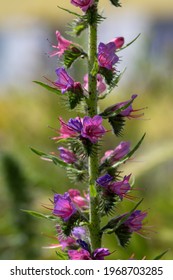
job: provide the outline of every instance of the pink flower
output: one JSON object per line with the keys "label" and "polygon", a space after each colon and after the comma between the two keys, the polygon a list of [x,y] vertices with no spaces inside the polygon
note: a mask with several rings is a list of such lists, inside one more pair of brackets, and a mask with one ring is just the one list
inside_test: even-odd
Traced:
{"label": "pink flower", "polygon": [[56,140],[69,138],[74,137],[78,136],[77,135],[77,132],[75,131],[66,124],[61,117],[59,118],[60,124],[61,126],[59,131],[58,131],[60,134],[60,136],[56,137],[58,136],[53,137],[52,139],[56,141]]}
{"label": "pink flower", "polygon": [[50,53],[50,57],[57,55],[60,57],[63,55],[64,51],[68,49],[71,44],[74,44],[71,41],[67,40],[63,37],[61,35],[59,31],[56,31],[56,36],[58,43],[58,45],[52,45],[53,48],[57,49],[57,50]]}
{"label": "pink flower", "polygon": [[56,71],[55,71],[58,77],[58,78],[54,83],[54,85],[60,89],[62,93],[64,93],[69,90],[73,90],[74,86],[74,81],[71,77],[63,67],[59,67],[61,68],[57,68]]}
{"label": "pink flower", "polygon": [[68,192],[73,203],[79,207],[80,208],[88,208],[88,202],[85,198],[81,196],[80,191],[76,189],[69,189]]}
{"label": "pink flower", "polygon": [[117,49],[121,48],[124,44],[125,40],[124,41],[124,37],[118,37],[114,38],[111,42],[113,42],[115,44],[116,48]]}
{"label": "pink flower", "polygon": [[96,143],[99,139],[100,138],[106,133],[106,131],[102,125],[102,117],[101,117],[98,115],[97,115],[92,118],[88,117],[89,116],[84,117],[83,122],[83,127],[81,131],[81,136],[88,139],[93,143]]}
{"label": "pink flower", "polygon": [[88,8],[92,6],[94,2],[94,0],[71,0],[71,4],[73,4],[73,5],[78,7],[82,9],[83,12],[85,12],[89,9]]}
{"label": "pink flower", "polygon": [[68,254],[71,260],[91,260],[91,258],[90,254],[87,250],[81,249],[79,250],[68,250]]}
{"label": "pink flower", "polygon": [[[99,74],[97,74],[97,90],[98,94],[99,94],[103,93],[106,89],[106,85],[104,81],[102,76]],[[84,77],[84,82],[83,86],[88,92],[88,75],[87,73]]]}

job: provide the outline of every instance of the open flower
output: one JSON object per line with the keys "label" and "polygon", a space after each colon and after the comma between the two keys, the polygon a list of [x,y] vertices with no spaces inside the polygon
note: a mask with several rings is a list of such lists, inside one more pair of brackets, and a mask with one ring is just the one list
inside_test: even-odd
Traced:
{"label": "open flower", "polygon": [[101,138],[106,132],[105,128],[102,125],[102,117],[101,117],[97,115],[92,118],[88,117],[89,116],[84,117],[83,122],[83,127],[81,131],[81,136],[88,139],[93,143],[94,143],[98,142],[99,138]]}
{"label": "open flower", "polygon": [[131,175],[125,176],[124,177],[122,181],[114,181],[114,178],[108,174],[106,174],[100,177],[96,180],[97,184],[98,184],[103,187],[108,191],[117,195],[120,199],[124,199],[122,198],[127,195],[125,194],[130,190],[130,186],[129,182]]}
{"label": "open flower", "polygon": [[61,68],[57,68],[55,71],[58,77],[58,78],[54,83],[53,81],[54,86],[56,86],[63,94],[68,91],[70,91],[78,95],[83,95],[83,91],[80,83],[79,82],[75,82],[72,78],[63,67],[59,67]]}
{"label": "open flower", "polygon": [[74,44],[71,41],[67,40],[62,36],[61,35],[59,31],[56,31],[56,38],[58,42],[58,45],[52,45],[53,48],[58,49],[50,53],[50,57],[52,57],[56,55],[58,55],[60,57],[65,53],[63,52],[69,48],[71,44]]}
{"label": "open flower", "polygon": [[102,125],[102,117],[98,115],[97,115],[92,118],[87,116],[86,115],[83,119],[79,117],[73,118],[75,119],[72,118],[66,123],[60,118],[61,127],[59,133],[60,131],[60,136],[51,138],[54,140],[65,138],[77,137],[82,140],[87,139],[89,139],[91,143],[96,143],[106,132],[105,128]]}
{"label": "open flower", "polygon": [[53,214],[61,218],[65,221],[69,220],[69,219],[72,215],[76,213],[77,210],[74,204],[73,204],[71,199],[68,193],[67,192],[63,194],[65,195],[57,194],[55,194],[54,197],[54,205]]}
{"label": "open flower", "polygon": [[82,9],[83,12],[85,12],[89,9],[88,8],[92,6],[94,2],[94,0],[71,0],[71,4],[73,4],[73,5],[78,7]]}
{"label": "open flower", "polygon": [[115,54],[116,48],[116,46],[114,42],[109,42],[108,44],[100,43],[98,47],[98,63],[100,67],[103,67],[107,69],[111,70],[115,69],[113,67],[115,63],[117,63],[119,59],[117,55]]}

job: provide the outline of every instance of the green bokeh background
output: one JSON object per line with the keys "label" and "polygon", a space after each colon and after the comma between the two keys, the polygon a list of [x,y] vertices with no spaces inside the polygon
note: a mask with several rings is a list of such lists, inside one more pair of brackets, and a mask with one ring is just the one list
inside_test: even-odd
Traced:
{"label": "green bokeh background", "polygon": [[[20,30],[28,32],[28,20],[34,23],[36,29],[44,30],[45,34],[39,33],[38,40],[44,43],[39,52],[33,54],[36,59],[30,70],[25,68],[20,71],[14,85],[6,76],[0,90],[0,203],[1,207],[0,216],[0,259],[56,259],[55,250],[47,250],[42,248],[56,241],[50,238],[55,236],[55,224],[45,220],[38,220],[23,213],[20,209],[29,209],[42,212],[49,213],[43,206],[49,202],[53,195],[53,190],[62,193],[70,188],[77,188],[68,181],[65,171],[48,162],[43,161],[31,152],[30,146],[46,152],[56,151],[56,144],[49,139],[56,134],[50,127],[58,128],[58,117],[62,116],[66,120],[73,115],[64,106],[57,97],[32,83],[32,80],[43,80],[42,76],[55,79],[54,70],[56,66],[56,58],[50,59],[44,54],[52,50],[46,39],[55,42],[54,35],[55,30],[65,30],[65,25],[71,21],[72,17],[58,9],[56,5],[65,5],[59,1],[24,1],[14,0],[10,5],[3,2],[1,6],[0,35],[4,32],[15,35]],[[128,30],[119,34],[124,21],[132,20],[131,12],[142,15],[145,25],[149,18],[150,24],[147,32],[141,27],[141,37],[136,43],[128,48],[128,56],[123,60],[126,50],[122,54],[122,62],[129,65],[122,81],[109,98],[100,103],[100,110],[113,103],[126,100],[135,93],[140,95],[135,102],[135,108],[147,107],[143,120],[127,120],[123,138],[118,139],[110,133],[105,136],[103,150],[114,148],[122,139],[130,141],[133,147],[141,137],[143,133],[147,133],[144,143],[132,160],[123,166],[125,174],[132,173],[135,179],[135,197],[143,197],[142,210],[148,210],[147,226],[151,226],[146,239],[134,234],[128,247],[124,249],[118,246],[114,236],[105,237],[103,246],[110,247],[112,251],[116,250],[110,258],[127,259],[134,253],[137,259],[147,258],[152,259],[167,249],[169,250],[163,259],[173,259],[173,108],[173,40],[162,38],[167,29],[160,33],[160,38],[158,46],[153,27],[155,22],[172,22],[171,15],[173,4],[172,0],[158,1],[127,1],[122,1],[123,8],[114,10],[109,1],[100,1],[106,15],[115,21],[102,23],[99,38],[105,38],[104,24],[111,24],[109,28],[114,30],[115,36],[129,34],[129,38],[133,39],[130,34],[134,35],[134,30]],[[9,57],[19,56],[21,60],[26,56],[32,57],[32,53],[25,52],[20,36],[15,38],[21,48],[7,51],[7,55],[4,59],[9,63]],[[85,72],[86,66],[82,61],[82,67],[77,63],[77,69],[72,69],[74,75],[80,79]],[[124,200],[117,212],[122,213],[134,206],[134,202]],[[11,70],[15,73],[20,65],[17,60]],[[133,50],[139,41],[141,47],[134,56]],[[78,40],[86,46],[85,34]],[[166,50],[162,47],[159,54],[159,44],[166,44]],[[154,57],[150,50],[154,44]],[[1,67],[1,76],[6,70]],[[1,37],[0,46],[4,46]],[[69,0],[65,7],[70,7]],[[21,72],[25,73],[24,79]],[[128,58],[132,63],[128,64]],[[74,11],[80,12],[73,7]],[[116,20],[118,24],[116,31]],[[78,186],[82,191],[82,186]]]}

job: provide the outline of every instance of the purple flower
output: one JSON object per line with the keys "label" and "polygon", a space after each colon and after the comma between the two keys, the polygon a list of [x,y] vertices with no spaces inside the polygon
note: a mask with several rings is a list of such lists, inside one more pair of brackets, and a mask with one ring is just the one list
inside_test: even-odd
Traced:
{"label": "purple flower", "polygon": [[121,48],[124,44],[124,37],[118,37],[114,38],[111,42],[113,42],[115,44],[116,48],[117,49]]}
{"label": "purple flower", "polygon": [[93,143],[96,143],[99,139],[100,138],[106,133],[106,131],[102,125],[102,117],[97,115],[92,118],[88,117],[89,116],[84,117],[83,122],[83,127],[81,131],[81,136],[88,139]]}
{"label": "purple flower", "polygon": [[68,193],[67,192],[63,194],[65,195],[55,194],[54,197],[54,205],[53,214],[61,218],[65,221],[69,220],[69,219],[72,215],[76,213],[77,210],[72,202],[70,197]]}
{"label": "purple flower", "polygon": [[[106,89],[106,85],[103,79],[102,75],[98,74],[97,75],[97,90],[98,94],[99,94],[103,93]],[[88,91],[88,75],[87,73],[84,77],[84,83],[83,87]]]}
{"label": "purple flower", "polygon": [[132,104],[133,100],[137,98],[137,95],[132,95],[130,100],[118,103],[114,105],[107,109],[107,113],[108,111],[113,112],[123,107],[129,103],[130,102],[132,103],[125,109],[121,111],[118,115],[123,117],[132,118],[138,118],[144,115],[142,114],[144,113],[134,115],[131,113],[136,112],[141,110],[143,109],[139,109],[135,110],[132,108]]}
{"label": "purple flower", "polygon": [[142,223],[143,219],[147,216],[147,212],[143,212],[140,210],[135,210],[130,216],[124,223],[125,226],[129,228],[127,229],[131,232],[139,232],[142,228]]}
{"label": "purple flower", "polygon": [[80,226],[81,227],[74,227],[72,231],[72,234],[75,238],[83,240],[86,238],[86,229],[85,228]]}
{"label": "purple flower", "polygon": [[123,157],[129,153],[130,149],[130,143],[128,142],[122,141],[114,150],[110,150],[106,151],[104,155],[101,159],[101,161],[102,165],[105,161],[109,162],[109,164],[113,164],[113,163],[118,161],[123,158]]}
{"label": "purple flower", "polygon": [[113,177],[108,174],[106,174],[100,177],[96,180],[97,184],[103,187],[108,187],[110,182],[113,180]]}
{"label": "purple flower", "polygon": [[72,164],[75,162],[76,162],[77,159],[75,154],[69,150],[63,147],[59,147],[58,149],[60,152],[60,157],[63,161],[67,163]]}
{"label": "purple flower", "polygon": [[68,124],[67,124],[69,128],[70,128],[74,131],[78,133],[82,133],[81,132],[83,125],[83,120],[81,118],[77,117],[73,119],[71,118],[68,122]]}
{"label": "purple flower", "polygon": [[94,0],[71,0],[71,4],[73,4],[73,5],[78,7],[82,9],[83,12],[86,12],[90,6],[92,6],[94,2]]}
{"label": "purple flower", "polygon": [[98,62],[100,67],[102,67],[106,68],[110,70],[113,70],[113,65],[118,62],[119,58],[118,57],[115,53],[116,49],[116,45],[112,42],[107,43],[109,44],[100,43],[98,47]]}
{"label": "purple flower", "polygon": [[115,182],[113,177],[108,174],[104,174],[106,175],[100,177],[96,180],[97,184],[98,184],[103,187],[107,190],[115,194],[121,198],[119,199],[123,199],[123,198],[130,189],[129,179],[130,179],[131,174],[127,176],[124,176],[123,180]]}
{"label": "purple flower", "polygon": [[63,67],[61,68],[57,68],[56,71],[55,71],[58,77],[58,78],[54,83],[54,85],[60,89],[62,93],[64,93],[69,90],[73,89],[74,85],[74,81],[68,74],[64,68]]}
{"label": "purple flower", "polygon": [[99,139],[101,137],[107,132],[101,124],[102,122],[102,117],[98,115],[97,115],[92,118],[87,116],[83,118],[77,117],[73,119],[72,118],[68,121],[67,125],[61,118],[60,121],[61,125],[60,132],[61,135],[58,137],[54,137],[51,139],[56,140],[63,138],[77,137],[81,137],[81,139],[87,138],[88,139],[93,143],[96,143]]}
{"label": "purple flower", "polygon": [[130,179],[131,174],[127,176],[124,176],[123,180],[122,181],[114,182],[109,184],[109,190],[111,191],[120,197],[120,199],[124,199],[123,198],[130,189],[129,179]]}
{"label": "purple flower", "polygon": [[106,248],[99,248],[95,250],[93,254],[93,259],[98,260],[104,260],[104,257],[108,256],[109,254],[110,256],[110,251]]}
{"label": "purple flower", "polygon": [[58,49],[50,53],[50,57],[57,55],[60,57],[63,55],[64,51],[68,49],[71,44],[74,44],[71,41],[67,40],[63,37],[61,35],[59,31],[56,31],[56,36],[58,43],[58,45],[52,45],[53,48]]}
{"label": "purple flower", "polygon": [[90,254],[87,250],[83,249],[79,249],[81,250],[68,250],[68,253],[70,260],[91,260],[91,258]]}

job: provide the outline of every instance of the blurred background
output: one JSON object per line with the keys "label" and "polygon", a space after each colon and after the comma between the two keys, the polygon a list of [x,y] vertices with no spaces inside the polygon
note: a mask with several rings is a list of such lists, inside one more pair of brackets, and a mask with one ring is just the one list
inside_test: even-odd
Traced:
{"label": "blurred background", "polygon": [[[59,5],[80,13],[80,10],[70,5],[68,1],[53,0],[49,1],[34,0],[26,1],[15,0],[1,2],[0,19],[0,182],[0,202],[1,206],[0,217],[0,259],[57,259],[55,251],[42,248],[54,242],[49,237],[56,235],[54,225],[50,221],[36,219],[22,212],[21,209],[29,209],[42,212],[49,213],[42,205],[48,203],[53,196],[52,190],[62,193],[70,188],[77,188],[69,182],[64,170],[42,160],[30,151],[29,146],[47,152],[56,151],[57,147],[50,139],[56,133],[48,127],[58,128],[58,116],[62,116],[67,120],[71,116],[57,97],[46,91],[31,81],[36,80],[44,81],[43,75],[52,80],[56,79],[54,71],[57,65],[57,57],[51,58],[47,54],[52,51],[51,44],[56,42],[55,31],[59,29],[66,38],[72,39],[65,34],[67,24],[71,22],[73,17],[58,8]],[[118,70],[127,69],[119,85],[110,96],[100,104],[101,109],[113,103],[128,100],[132,94],[139,94],[135,104],[135,109],[146,107],[143,120],[133,120],[127,121],[123,137],[119,139],[110,134],[105,137],[103,152],[107,149],[112,149],[122,140],[129,140],[133,147],[145,131],[147,135],[142,146],[131,161],[123,166],[125,174],[133,173],[135,180],[135,187],[138,191],[135,196],[144,198],[141,208],[148,211],[147,226],[151,226],[148,238],[143,238],[134,234],[129,246],[124,249],[117,247],[117,242],[114,236],[104,239],[104,246],[111,246],[111,250],[117,250],[110,258],[117,258],[128,259],[133,252],[136,259],[142,259],[145,255],[147,259],[152,259],[167,249],[170,249],[163,259],[173,259],[173,4],[173,0],[157,1],[142,1],[132,0],[127,2],[122,0],[122,8],[114,8],[108,0],[102,0],[99,7],[107,18],[99,27],[99,41],[108,42],[115,37],[124,35],[126,43],[130,42],[141,32],[141,36],[135,43],[120,53],[122,63],[118,65]],[[84,62],[79,62],[76,69],[72,68],[73,75],[82,82],[82,76],[86,71],[86,66]],[[118,210],[120,213],[135,206],[133,202],[125,201]],[[76,40],[87,49],[86,33]]]}

